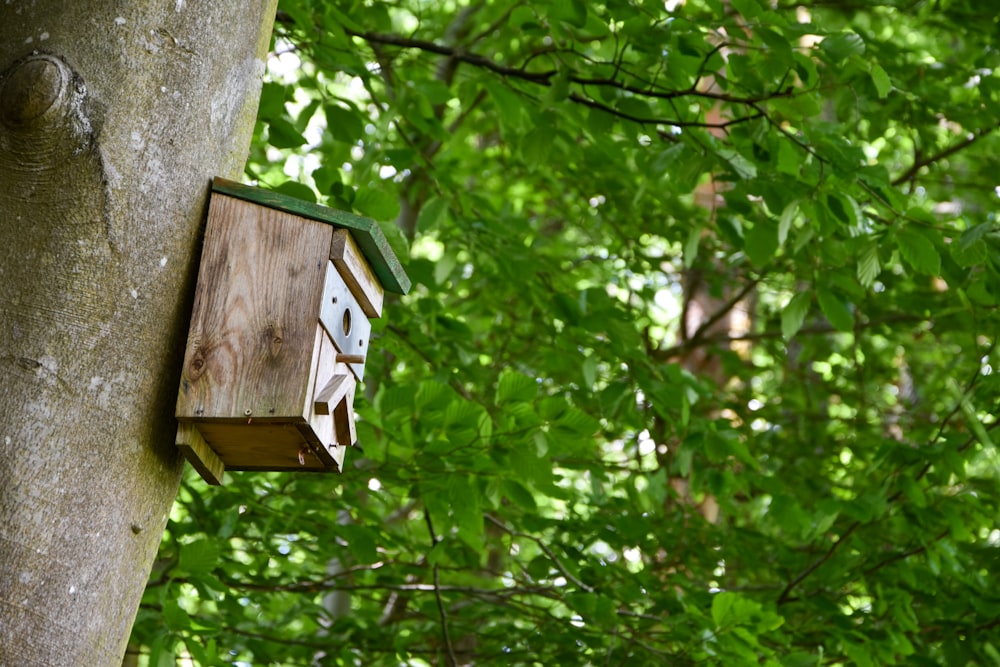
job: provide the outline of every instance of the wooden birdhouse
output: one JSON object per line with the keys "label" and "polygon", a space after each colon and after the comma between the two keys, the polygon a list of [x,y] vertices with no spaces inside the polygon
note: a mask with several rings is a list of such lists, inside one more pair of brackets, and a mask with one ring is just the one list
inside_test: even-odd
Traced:
{"label": "wooden birdhouse", "polygon": [[220,485],[225,470],[292,471],[340,471],[346,448],[356,442],[353,403],[357,383],[363,379],[371,332],[370,318],[380,318],[385,290],[405,294],[411,284],[378,226],[371,220],[218,178],[213,183],[199,273],[176,410],[178,424],[177,445],[206,481]]}

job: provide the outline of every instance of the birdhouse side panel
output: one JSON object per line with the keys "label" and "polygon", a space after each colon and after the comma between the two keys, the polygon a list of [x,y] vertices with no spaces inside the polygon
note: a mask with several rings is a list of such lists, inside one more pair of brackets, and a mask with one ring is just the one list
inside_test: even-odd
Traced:
{"label": "birdhouse side panel", "polygon": [[326,274],[332,230],[328,225],[216,193],[211,201],[194,308],[185,357],[177,409],[178,419],[235,418],[270,420],[304,419],[302,408],[306,401],[315,360],[315,325]]}

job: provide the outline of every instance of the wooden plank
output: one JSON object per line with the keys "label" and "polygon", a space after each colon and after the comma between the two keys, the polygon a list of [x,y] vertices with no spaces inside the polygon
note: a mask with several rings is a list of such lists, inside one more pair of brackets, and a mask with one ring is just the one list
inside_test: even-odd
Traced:
{"label": "wooden plank", "polygon": [[315,400],[315,413],[321,415],[328,415],[333,413],[335,408],[341,403],[351,390],[355,382],[353,376],[347,374],[343,375],[335,375],[319,393],[317,393]]}
{"label": "wooden plank", "polygon": [[[307,392],[302,407],[302,413],[306,418],[306,422],[311,422],[312,418],[315,413],[314,399],[316,392],[323,388],[333,374],[336,362],[334,345],[329,341],[329,337],[320,323],[315,323],[313,362],[310,371],[309,381],[307,387]],[[332,353],[334,355],[333,360],[329,358]],[[328,346],[331,351],[326,351]],[[321,436],[318,441],[322,442]]]}
{"label": "wooden plank", "polygon": [[344,469],[344,461],[347,448],[342,446],[335,446],[330,450],[337,470],[342,473]]}
{"label": "wooden plank", "polygon": [[411,283],[400,262],[377,223],[370,219],[293,198],[283,194],[216,177],[212,186],[214,191],[330,225],[353,230],[358,244],[384,288],[394,293],[405,294],[410,290]]}
{"label": "wooden plank", "polygon": [[194,424],[181,422],[178,426],[176,437],[176,444],[186,458],[199,473],[207,483],[214,485],[222,485],[225,465],[212,449]]}
{"label": "wooden plank", "polygon": [[382,312],[384,291],[380,283],[354,241],[349,231],[342,229],[334,231],[330,258],[367,316],[371,318],[379,318]]}
{"label": "wooden plank", "polygon": [[353,407],[356,389],[357,384],[352,382],[344,399],[337,403],[334,412],[334,425],[336,436],[337,444],[343,447],[353,446],[357,440],[355,420]]}
{"label": "wooden plank", "polygon": [[[340,470],[343,459],[343,453],[336,443],[333,410],[324,406],[317,406],[315,401],[311,399],[309,408],[310,412],[307,426],[308,432],[317,442],[316,450],[320,459],[328,466]],[[323,328],[317,324],[317,345],[319,352],[315,377],[312,383],[315,392],[319,394],[328,386],[334,377],[350,377],[350,372],[346,364],[337,363],[337,347]]]}
{"label": "wooden plank", "polygon": [[280,471],[302,471],[321,472],[331,470],[333,466],[321,460],[316,453],[319,443],[311,442],[302,429],[303,423],[254,421],[249,424],[244,420],[225,420],[227,421],[199,422],[198,427],[207,441],[226,464],[226,469],[232,471],[255,470]]}
{"label": "wooden plank", "polygon": [[216,193],[211,202],[176,412],[179,419],[190,421],[204,418],[287,419],[305,420],[312,394],[307,392],[315,359],[316,323],[329,264],[328,252],[333,231],[330,226]]}

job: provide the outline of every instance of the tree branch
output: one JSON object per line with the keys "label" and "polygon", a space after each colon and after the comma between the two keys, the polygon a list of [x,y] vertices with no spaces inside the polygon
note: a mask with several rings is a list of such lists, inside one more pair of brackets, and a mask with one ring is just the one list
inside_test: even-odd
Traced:
{"label": "tree branch", "polygon": [[645,125],[669,125],[679,127],[692,127],[714,129],[724,129],[733,125],[764,117],[764,113],[756,113],[731,119],[720,123],[712,123],[697,121],[684,121],[676,119],[656,118],[647,118],[634,115],[617,109],[574,92],[569,95],[569,99],[584,106],[600,110],[620,118]]}
{"label": "tree branch", "polygon": [[[778,330],[770,330],[737,335],[724,335],[705,336],[697,338],[693,337],[681,343],[659,350],[654,351],[653,358],[660,361],[666,361],[688,352],[693,348],[714,344],[727,344],[740,341],[753,341],[780,338],[783,334]],[[904,314],[896,314],[885,317],[871,320],[865,323],[862,329],[866,329],[887,324],[924,321],[926,317]],[[835,333],[839,331],[827,322],[801,328],[796,336]]]}
{"label": "tree branch", "polygon": [[[441,594],[438,564],[434,564],[432,567],[435,598],[441,621],[442,639],[446,648],[450,667],[458,667],[458,662],[451,639],[448,624],[448,618]],[[432,548],[437,545],[439,540],[434,530],[429,511],[425,509],[424,514],[426,523],[431,540]]]}
{"label": "tree branch", "polygon": [[[840,546],[863,523],[858,520],[851,524],[838,541],[833,544],[826,552],[787,584],[777,599],[776,604],[780,605],[788,601],[791,591],[814,571],[831,558]],[[942,419],[936,434],[928,441],[927,446],[931,446],[940,438],[948,424],[961,408],[962,402],[972,391],[981,375],[977,368],[968,382],[952,410]],[[911,553],[907,553],[876,565],[864,573],[873,572],[894,560],[918,553],[926,549],[926,546]],[[916,481],[920,479],[932,468],[932,463],[927,463],[915,477]],[[886,504],[896,502],[902,495],[902,490],[899,490],[887,498]],[[949,531],[945,531],[934,540],[941,540]]]}
{"label": "tree branch", "polygon": [[506,526],[503,522],[489,514],[485,514],[485,518],[499,528],[513,537],[517,537],[531,540],[545,553],[567,580],[571,582],[578,587],[588,592],[595,592],[594,588],[584,583],[567,570],[556,556],[542,540],[532,535],[516,531]]}
{"label": "tree branch", "polygon": [[709,330],[718,322],[728,315],[736,305],[744,299],[765,278],[763,273],[749,282],[736,294],[718,308],[711,316],[707,318],[687,340],[688,343],[692,343],[702,339]]}
{"label": "tree branch", "polygon": [[[911,556],[922,553],[927,550],[928,545],[923,545],[904,552],[897,553],[885,559],[863,571],[862,575],[867,576],[894,562],[908,558]],[[933,542],[938,542],[948,535],[949,531],[947,529],[934,538]]]}
{"label": "tree branch", "polygon": [[902,184],[915,178],[920,169],[947,158],[964,149],[972,145],[998,128],[1000,128],[1000,122],[994,126],[982,129],[972,134],[961,141],[935,154],[916,160],[912,166],[899,176],[892,180],[892,185],[897,186]]}
{"label": "tree branch", "polygon": [[832,557],[835,553],[847,540],[862,523],[859,521],[855,521],[847,529],[839,539],[831,545],[827,551],[807,567],[798,575],[789,581],[776,600],[776,605],[779,606],[789,601],[791,592],[804,580]]}
{"label": "tree branch", "polygon": [[[363,39],[373,45],[393,46],[409,49],[414,49],[443,56],[455,62],[461,62],[490,71],[502,76],[548,87],[559,72],[555,69],[532,71],[499,63],[491,58],[454,46],[393,34],[354,31],[345,28],[346,34]],[[631,85],[616,78],[620,69],[616,69],[615,76],[608,78],[593,78],[570,74],[569,81],[578,85],[608,87],[642,97],[665,100],[671,100],[684,97],[697,97],[734,104],[753,105],[770,99],[793,96],[793,90],[789,88],[755,97],[740,97],[721,92],[704,91],[691,87],[679,90],[658,90],[654,88]],[[698,123],[678,120],[638,118],[599,103],[588,97],[573,92],[569,97],[572,101],[613,113],[617,116],[645,124],[668,124],[683,127],[695,127],[718,128],[744,121],[762,117],[760,112],[719,124]]]}

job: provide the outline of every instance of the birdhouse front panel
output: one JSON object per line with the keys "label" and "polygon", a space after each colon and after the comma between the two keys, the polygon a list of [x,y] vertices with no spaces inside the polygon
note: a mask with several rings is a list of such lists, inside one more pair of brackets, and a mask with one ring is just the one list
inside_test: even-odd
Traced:
{"label": "birdhouse front panel", "polygon": [[301,414],[306,401],[310,369],[314,364],[315,323],[325,282],[332,231],[329,226],[227,197],[213,197],[206,233],[186,353],[177,418],[181,418],[266,419]]}
{"label": "birdhouse front panel", "polygon": [[[223,470],[340,470],[346,448],[356,441],[353,406],[357,383],[363,379],[371,332],[369,317],[381,316],[385,275],[397,292],[407,290],[409,283],[376,226],[370,221],[245,186],[217,179],[210,204],[199,276],[177,402],[178,446],[207,481],[221,483]],[[381,276],[354,238],[365,240]]]}

